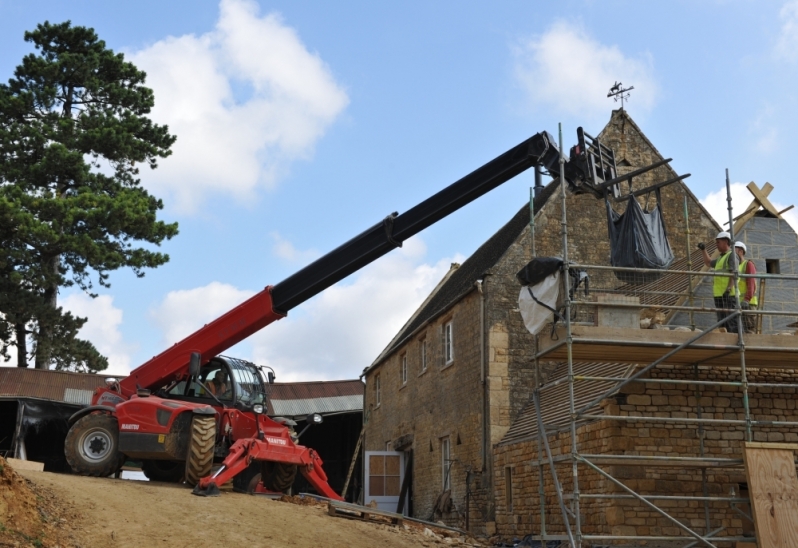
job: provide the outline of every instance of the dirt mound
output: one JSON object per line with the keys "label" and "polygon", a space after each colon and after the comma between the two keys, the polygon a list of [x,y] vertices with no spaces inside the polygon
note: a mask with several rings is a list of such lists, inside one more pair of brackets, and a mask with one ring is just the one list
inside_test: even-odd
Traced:
{"label": "dirt mound", "polygon": [[16,473],[4,459],[0,456],[0,546],[39,547],[51,548],[77,546],[72,534],[72,524],[80,517],[62,506],[57,498],[50,490],[36,485]]}

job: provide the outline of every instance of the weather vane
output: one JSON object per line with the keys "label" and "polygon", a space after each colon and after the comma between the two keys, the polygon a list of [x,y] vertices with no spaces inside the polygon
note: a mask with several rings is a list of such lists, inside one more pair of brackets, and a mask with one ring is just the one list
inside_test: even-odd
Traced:
{"label": "weather vane", "polygon": [[613,97],[616,103],[620,98],[621,104],[621,110],[623,110],[623,103],[626,98],[627,101],[630,96],[629,92],[635,88],[632,86],[624,89],[621,82],[616,82],[610,89],[606,97]]}

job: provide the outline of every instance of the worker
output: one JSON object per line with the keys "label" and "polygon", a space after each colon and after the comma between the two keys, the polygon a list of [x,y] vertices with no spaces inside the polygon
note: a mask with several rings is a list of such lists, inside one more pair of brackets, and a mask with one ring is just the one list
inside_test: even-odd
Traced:
{"label": "worker", "polygon": [[[741,299],[741,308],[745,310],[757,309],[758,301],[756,294],[756,278],[739,278],[738,287],[739,295]],[[738,270],[740,274],[754,275],[757,271],[753,261],[745,259],[745,255],[747,251],[746,245],[738,240],[734,245],[736,253],[738,257],[739,268]],[[755,329],[756,320],[754,314],[743,314],[743,326],[746,333],[752,333]]]}
{"label": "worker", "polygon": [[228,392],[229,388],[227,382],[226,375],[224,370],[220,370],[215,373],[213,380],[208,384],[208,388],[211,393],[219,397]]}
{"label": "worker", "polygon": [[[717,317],[717,321],[721,322],[729,316],[737,307],[737,303],[734,291],[734,278],[725,276],[713,276],[713,294]],[[716,272],[733,272],[734,260],[731,248],[731,237],[729,232],[723,231],[716,236],[716,244],[719,254],[717,258],[711,260],[704,243],[699,243],[698,247],[702,252],[705,266]],[[736,317],[729,319],[718,327],[725,327],[728,332],[736,333],[738,328]]]}

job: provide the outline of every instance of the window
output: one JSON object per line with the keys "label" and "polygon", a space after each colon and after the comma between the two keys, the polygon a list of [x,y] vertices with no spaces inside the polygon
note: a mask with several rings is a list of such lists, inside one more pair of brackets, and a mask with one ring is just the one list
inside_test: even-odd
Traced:
{"label": "window", "polygon": [[441,445],[442,483],[444,491],[449,490],[451,486],[450,483],[450,442],[449,437],[441,438]]}
{"label": "window", "polygon": [[766,267],[766,274],[780,274],[780,265],[778,259],[765,259]]}
{"label": "window", "polygon": [[381,396],[380,375],[378,374],[376,375],[375,376],[374,384],[375,390],[375,404],[378,408],[381,402]]}
{"label": "window", "polygon": [[444,350],[445,364],[449,364],[453,362],[454,357],[453,352],[453,325],[451,321],[445,324],[444,329]]}
{"label": "window", "polygon": [[400,367],[401,383],[403,386],[407,384],[407,354],[403,354],[400,358]]}
{"label": "window", "polygon": [[427,368],[427,343],[426,339],[422,339],[420,343],[420,351],[421,373],[425,372]]}
{"label": "window", "polygon": [[512,468],[508,465],[505,469],[505,499],[507,511],[511,512],[513,507],[513,500],[512,477]]}
{"label": "window", "polygon": [[[368,456],[369,496],[399,496],[401,491],[401,455],[396,455],[372,454]],[[393,504],[395,509],[396,503]]]}

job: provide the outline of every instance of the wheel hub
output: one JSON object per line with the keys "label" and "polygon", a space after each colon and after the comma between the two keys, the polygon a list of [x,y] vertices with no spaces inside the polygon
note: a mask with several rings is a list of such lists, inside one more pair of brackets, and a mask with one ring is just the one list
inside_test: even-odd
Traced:
{"label": "wheel hub", "polygon": [[112,444],[108,433],[99,431],[95,431],[87,434],[82,445],[83,445],[83,453],[88,460],[95,461],[100,461],[107,457],[109,451]]}

